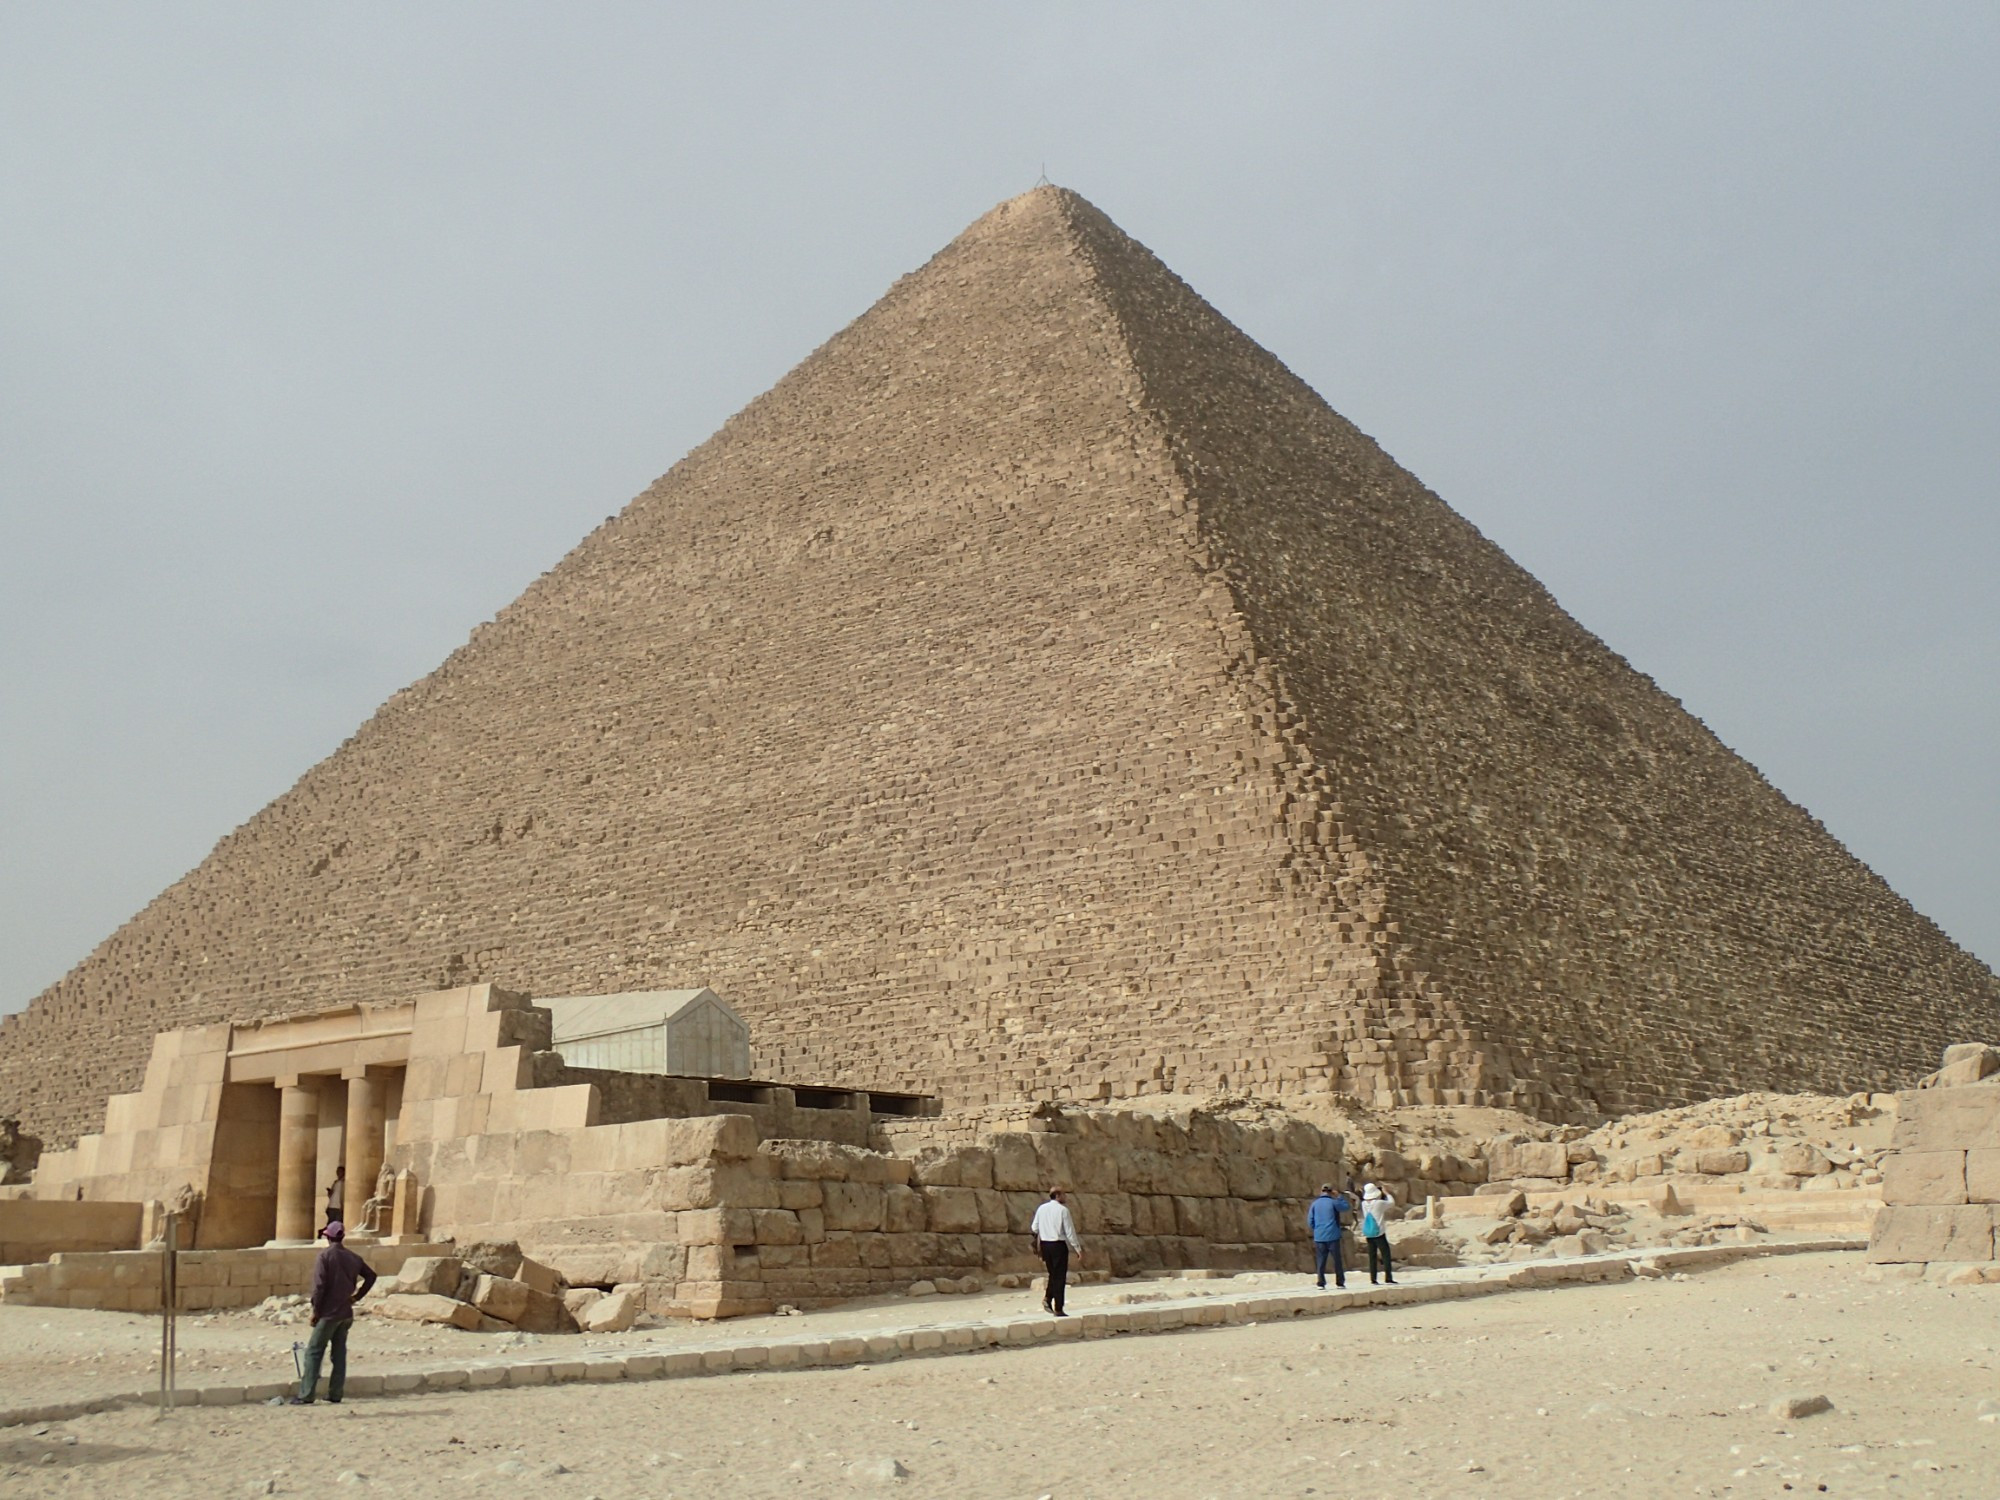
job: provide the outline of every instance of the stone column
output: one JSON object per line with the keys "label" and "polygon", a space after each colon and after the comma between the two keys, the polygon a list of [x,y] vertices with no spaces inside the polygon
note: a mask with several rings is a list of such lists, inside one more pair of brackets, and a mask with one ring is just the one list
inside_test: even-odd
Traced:
{"label": "stone column", "polygon": [[376,1179],[382,1165],[386,1146],[386,1079],[369,1075],[364,1066],[345,1071],[347,1086],[344,1143],[344,1162],[346,1178],[345,1211],[350,1232],[361,1223],[365,1205],[376,1192]]}
{"label": "stone column", "polygon": [[316,1173],[318,1140],[318,1100],[316,1091],[295,1077],[276,1080],[281,1093],[278,1150],[278,1177],[275,1243],[311,1244],[317,1231]]}

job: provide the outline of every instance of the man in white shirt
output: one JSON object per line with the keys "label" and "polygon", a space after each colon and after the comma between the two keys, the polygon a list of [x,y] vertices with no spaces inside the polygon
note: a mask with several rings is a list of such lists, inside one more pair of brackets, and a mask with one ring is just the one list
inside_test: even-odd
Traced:
{"label": "man in white shirt", "polygon": [[1062,1189],[1051,1189],[1047,1200],[1037,1208],[1031,1220],[1030,1230],[1048,1272],[1043,1307],[1058,1317],[1065,1317],[1066,1274],[1071,1250],[1081,1253],[1082,1247],[1073,1216],[1066,1205]]}

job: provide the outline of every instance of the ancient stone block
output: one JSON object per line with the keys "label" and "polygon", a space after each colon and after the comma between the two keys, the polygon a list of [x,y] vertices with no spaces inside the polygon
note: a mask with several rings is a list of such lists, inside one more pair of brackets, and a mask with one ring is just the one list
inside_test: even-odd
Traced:
{"label": "ancient stone block", "polygon": [[1867,1258],[1876,1262],[1974,1262],[1994,1260],[1994,1207],[1981,1204],[1949,1207],[1913,1206],[1886,1206],[1876,1215]]}
{"label": "ancient stone block", "polygon": [[2000,1083],[1983,1083],[1966,1087],[1923,1090],[1899,1094],[1897,1120],[1891,1136],[1892,1150],[1926,1150],[2000,1147]]}
{"label": "ancient stone block", "polygon": [[929,1224],[936,1232],[953,1234],[977,1233],[983,1228],[977,1195],[972,1189],[959,1187],[934,1187],[926,1190]]}
{"label": "ancient stone block", "polygon": [[1568,1177],[1569,1168],[1567,1150],[1562,1142],[1497,1142],[1488,1149],[1488,1176],[1492,1180],[1527,1178],[1564,1180]]}
{"label": "ancient stone block", "polygon": [[1808,1143],[1799,1142],[1782,1147],[1777,1154],[1775,1164],[1778,1171],[1789,1175],[1802,1177],[1820,1175],[1832,1170],[1832,1164],[1818,1148]]}
{"label": "ancient stone block", "polygon": [[427,1294],[455,1297],[462,1271],[461,1263],[453,1257],[410,1257],[404,1261],[395,1278],[398,1293]]}
{"label": "ancient stone block", "polygon": [[885,1232],[893,1234],[911,1234],[924,1230],[927,1226],[924,1196],[910,1186],[890,1185],[883,1190],[882,1224]]}
{"label": "ancient stone block", "polygon": [[993,1179],[995,1187],[1004,1192],[1042,1193],[1049,1186],[1063,1185],[1048,1183],[1031,1140],[1026,1135],[1009,1133],[995,1136],[992,1145]]}
{"label": "ancient stone block", "polygon": [[618,1286],[589,1304],[577,1320],[580,1328],[587,1333],[619,1332],[630,1328],[640,1313],[645,1310],[645,1288],[639,1285]]}
{"label": "ancient stone block", "polygon": [[1967,1201],[1973,1203],[2000,1203],[2000,1147],[1970,1149],[1966,1154],[1965,1179]]}
{"label": "ancient stone block", "polygon": [[525,1312],[534,1289],[519,1280],[482,1273],[477,1278],[468,1300],[483,1313],[511,1324],[517,1323]]}
{"label": "ancient stone block", "polygon": [[1963,1150],[1892,1151],[1883,1162],[1882,1196],[1885,1204],[1950,1206],[1967,1203],[1967,1152]]}
{"label": "ancient stone block", "polygon": [[1750,1164],[1750,1154],[1743,1149],[1704,1149],[1694,1153],[1693,1170],[1708,1175],[1725,1175],[1746,1172]]}
{"label": "ancient stone block", "polygon": [[822,1211],[829,1231],[861,1231],[876,1232],[882,1230],[884,1211],[884,1189],[876,1184],[829,1181],[823,1185],[824,1198]]}
{"label": "ancient stone block", "polygon": [[477,1308],[452,1298],[439,1295],[394,1293],[372,1304],[372,1314],[394,1320],[448,1325],[471,1331],[477,1330],[481,1323],[481,1315]]}

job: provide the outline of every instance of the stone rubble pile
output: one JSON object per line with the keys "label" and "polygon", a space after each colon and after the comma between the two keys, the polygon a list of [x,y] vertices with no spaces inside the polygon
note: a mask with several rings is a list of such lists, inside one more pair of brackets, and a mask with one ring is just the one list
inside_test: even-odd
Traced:
{"label": "stone rubble pile", "polygon": [[416,1257],[407,1261],[395,1278],[384,1278],[375,1295],[360,1303],[360,1311],[395,1320],[446,1325],[477,1332],[549,1334],[583,1332],[618,1332],[631,1328],[644,1310],[644,1288],[635,1284],[606,1289],[569,1286],[557,1271],[523,1254],[517,1243],[501,1242],[466,1245],[449,1256]]}

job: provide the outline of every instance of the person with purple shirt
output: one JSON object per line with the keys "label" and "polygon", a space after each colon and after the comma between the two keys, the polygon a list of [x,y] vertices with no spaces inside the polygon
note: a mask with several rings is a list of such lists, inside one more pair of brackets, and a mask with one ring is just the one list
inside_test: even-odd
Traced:
{"label": "person with purple shirt", "polygon": [[314,1403],[322,1360],[330,1347],[332,1358],[326,1401],[338,1404],[343,1398],[346,1369],[346,1342],[354,1316],[354,1304],[372,1288],[378,1277],[359,1255],[344,1246],[345,1225],[337,1221],[327,1223],[320,1232],[328,1242],[315,1261],[310,1292],[313,1327],[306,1349],[299,1390],[287,1402],[299,1406]]}

